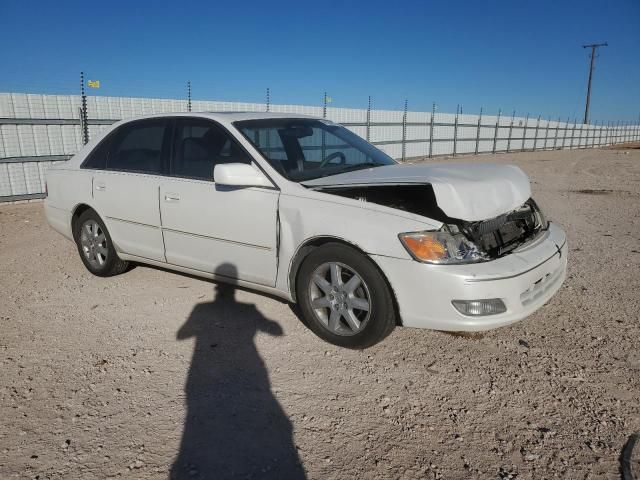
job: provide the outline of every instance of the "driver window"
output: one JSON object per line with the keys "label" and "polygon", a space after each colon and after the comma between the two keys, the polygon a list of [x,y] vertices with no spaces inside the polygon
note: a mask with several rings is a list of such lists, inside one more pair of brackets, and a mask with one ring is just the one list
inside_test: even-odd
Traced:
{"label": "driver window", "polygon": [[319,128],[313,128],[313,134],[309,136],[300,138],[299,141],[305,160],[306,166],[310,168],[314,168],[320,165],[324,161],[334,165],[341,164],[357,164],[366,161],[366,156],[364,153],[350,145],[342,139],[332,133],[331,131]]}
{"label": "driver window", "polygon": [[216,164],[229,163],[245,163],[250,164],[251,160],[245,152],[239,146],[231,136],[210,121],[199,119],[181,119],[177,121],[176,135],[174,143],[174,153],[171,166],[171,175],[175,176],[209,180],[213,180],[213,171]]}

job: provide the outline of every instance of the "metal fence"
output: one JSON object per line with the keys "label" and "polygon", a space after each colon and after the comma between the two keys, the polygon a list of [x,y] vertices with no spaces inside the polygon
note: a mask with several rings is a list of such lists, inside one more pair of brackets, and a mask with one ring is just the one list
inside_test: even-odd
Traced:
{"label": "metal fence", "polygon": [[463,114],[459,109],[456,114],[436,112],[435,104],[431,112],[409,112],[405,101],[404,110],[378,110],[370,108],[358,109],[275,104],[92,96],[85,97],[86,107],[81,96],[0,93],[0,202],[43,197],[46,170],[52,164],[67,160],[83,146],[85,134],[92,137],[117,120],[148,114],[191,111],[265,111],[312,115],[329,119],[342,124],[395,158],[405,161],[411,158],[435,156],[582,148],[590,148],[640,140],[640,125],[618,122],[587,124],[565,121],[510,115]]}

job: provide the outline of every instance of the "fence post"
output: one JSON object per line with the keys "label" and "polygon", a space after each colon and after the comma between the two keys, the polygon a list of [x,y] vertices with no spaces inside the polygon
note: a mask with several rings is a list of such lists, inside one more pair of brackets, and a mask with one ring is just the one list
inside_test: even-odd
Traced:
{"label": "fence post", "polygon": [[543,146],[543,150],[545,150],[547,149],[547,145],[548,133],[550,121],[550,117],[549,115],[545,129],[545,137]]}
{"label": "fence post", "polygon": [[584,127],[584,123],[581,123],[581,126],[579,134],[579,138],[578,147],[579,149],[582,148],[581,141],[582,143],[582,135]]}
{"label": "fence post", "polygon": [[619,121],[619,134],[618,132],[619,139],[619,143],[624,143],[624,133],[623,135],[624,129],[624,123],[623,121]]}
{"label": "fence post", "polygon": [[[326,133],[324,129],[322,129],[321,144],[321,162],[322,160],[323,162],[326,157]],[[325,90],[323,100],[323,119],[326,119],[327,113],[327,93]]]}
{"label": "fence post", "polygon": [[623,121],[619,121],[619,131],[620,143],[624,143],[624,123]]}
{"label": "fence post", "polygon": [[429,158],[432,158],[433,148],[434,126],[434,121],[436,108],[436,104],[437,103],[433,102],[432,107],[432,112],[430,122],[430,127],[429,148],[429,155],[428,153]]}
{"label": "fence post", "polygon": [[592,136],[592,141],[591,148],[594,148],[595,146],[595,139],[596,135],[597,123],[598,121],[596,120],[593,125],[594,128],[589,130],[592,130],[593,135]]}
{"label": "fence post", "polygon": [[498,135],[499,125],[501,114],[501,109],[499,109],[498,112],[497,118],[494,131],[494,135],[492,153],[494,154],[496,153],[497,139]]}
{"label": "fence post", "polygon": [[515,109],[512,114],[512,117],[510,123],[508,137],[507,148],[506,150],[508,154],[510,152],[511,140],[513,127],[515,116]]}
{"label": "fence post", "polygon": [[481,107],[479,116],[477,124],[476,134],[475,149],[475,155],[477,155],[479,151],[479,145],[481,130],[481,126],[483,110],[483,107]]}
{"label": "fence post", "polygon": [[622,123],[624,123],[620,120],[618,121],[617,130],[617,137],[618,141],[617,142],[618,144],[622,143]]}
{"label": "fence post", "polygon": [[369,96],[368,99],[368,104],[366,116],[366,139],[369,143],[370,139],[370,130],[371,108],[371,96]]}
{"label": "fence post", "polygon": [[533,149],[534,153],[536,151],[537,145],[538,136],[540,120],[541,119],[541,115],[539,115],[537,119],[537,123],[536,124],[534,140]]}
{"label": "fence post", "polygon": [[600,124],[599,137],[598,141],[598,145],[599,147],[602,146],[603,135],[604,125],[604,121],[601,121]]}
{"label": "fence post", "polygon": [[629,135],[629,123],[627,120],[626,122],[622,122],[622,143],[627,143],[627,138]]}
{"label": "fence post", "polygon": [[529,113],[527,112],[526,116],[525,123],[523,131],[523,136],[522,140],[521,151],[524,151],[525,149],[526,136],[527,132],[528,125]]}
{"label": "fence post", "polygon": [[87,100],[85,92],[84,79],[84,72],[80,72],[81,94],[81,116],[82,132],[83,144],[86,145],[89,141],[88,123],[87,104]]}
{"label": "fence post", "polygon": [[615,143],[615,123],[614,121],[610,121],[609,136],[609,141],[610,145],[614,145]]}
{"label": "fence post", "polygon": [[598,141],[597,146],[600,147],[602,142],[602,137],[603,121],[600,121],[600,127],[598,131]]}
{"label": "fence post", "polygon": [[585,143],[585,147],[583,148],[588,148],[589,144],[589,135],[590,131],[589,124],[583,123],[582,126],[581,131],[586,125],[586,132]]}
{"label": "fence post", "polygon": [[192,106],[191,87],[191,83],[189,80],[187,83],[188,104],[187,102],[187,111],[190,112],[192,111]]}
{"label": "fence post", "polygon": [[454,123],[453,147],[453,157],[455,157],[457,152],[457,139],[458,121],[459,115],[460,105],[458,105],[456,111],[456,113]]}
{"label": "fence post", "polygon": [[327,113],[327,93],[325,90],[323,98],[323,118],[326,119]]}
{"label": "fence post", "polygon": [[555,127],[555,132],[553,146],[553,150],[556,150],[557,145],[558,133],[560,121],[561,120],[559,116]]}
{"label": "fence post", "polygon": [[574,123],[571,130],[570,145],[569,149],[573,149],[574,143],[575,129],[577,125],[577,118],[574,118]]}
{"label": "fence post", "polygon": [[629,126],[630,122],[628,121],[626,121],[625,126],[625,141],[628,142],[629,140]]}
{"label": "fence post", "polygon": [[402,127],[402,161],[404,162],[406,158],[406,140],[407,114],[407,110],[408,104],[407,99],[405,99],[404,106],[403,118]]}

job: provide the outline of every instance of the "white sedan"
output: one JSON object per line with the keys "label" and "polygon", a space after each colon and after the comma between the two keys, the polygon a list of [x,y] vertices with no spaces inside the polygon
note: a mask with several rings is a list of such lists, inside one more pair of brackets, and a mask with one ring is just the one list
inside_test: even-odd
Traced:
{"label": "white sedan", "polygon": [[547,302],[561,286],[566,274],[568,245],[562,228],[546,220],[531,197],[529,178],[518,167],[483,164],[402,165],[345,128],[330,121],[303,116],[263,113],[185,113],[159,115],[118,122],[65,163],[50,169],[47,176],[46,217],[53,228],[75,242],[85,267],[96,276],[109,276],[125,272],[130,262],[155,265],[267,292],[299,304],[305,323],[322,339],[343,347],[364,348],[382,340],[397,325],[453,331],[474,331],[494,328],[522,320]]}

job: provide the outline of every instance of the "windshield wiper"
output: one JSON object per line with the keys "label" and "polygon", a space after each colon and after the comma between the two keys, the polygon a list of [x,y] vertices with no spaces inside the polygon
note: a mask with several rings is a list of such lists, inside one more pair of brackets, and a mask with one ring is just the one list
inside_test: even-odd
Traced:
{"label": "windshield wiper", "polygon": [[382,166],[381,164],[373,162],[365,162],[361,163],[349,166],[335,173],[330,174],[335,175],[351,171],[373,167],[377,167]]}
{"label": "windshield wiper", "polygon": [[383,166],[383,164],[372,162],[365,162],[358,164],[349,166],[343,169],[342,170],[311,177],[301,181],[308,181],[315,180],[321,178],[325,178],[330,176],[337,175],[348,172],[367,168]]}

